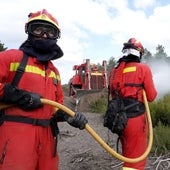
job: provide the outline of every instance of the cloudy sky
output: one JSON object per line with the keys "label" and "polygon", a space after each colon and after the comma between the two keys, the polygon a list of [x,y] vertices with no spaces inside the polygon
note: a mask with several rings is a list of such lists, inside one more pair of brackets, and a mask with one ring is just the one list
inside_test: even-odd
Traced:
{"label": "cloudy sky", "polygon": [[102,63],[103,60],[109,60],[111,56],[118,58],[121,54],[122,44],[132,37],[134,37],[140,40],[145,48],[154,53],[157,45],[159,44],[164,46],[167,53],[170,57],[170,0],[26,0],[6,0],[1,1],[0,10],[1,14],[0,19],[1,24],[0,29],[0,40],[8,49],[13,48],[18,48],[20,45],[27,37],[24,31],[24,26],[27,21],[29,13],[38,11],[44,8],[56,17],[61,28],[61,39],[59,39],[58,43],[64,52],[64,57],[53,62],[59,70],[61,75],[62,84],[68,83],[69,80],[73,74],[72,68],[74,64],[79,64],[83,62],[83,60],[89,58],[92,63]]}

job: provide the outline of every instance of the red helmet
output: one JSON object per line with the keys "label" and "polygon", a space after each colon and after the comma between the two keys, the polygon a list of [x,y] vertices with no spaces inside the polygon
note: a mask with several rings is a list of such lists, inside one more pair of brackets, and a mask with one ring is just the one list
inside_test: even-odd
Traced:
{"label": "red helmet", "polygon": [[61,33],[59,25],[57,19],[56,19],[49,13],[48,13],[46,9],[41,10],[43,11],[38,11],[34,13],[30,13],[28,16],[28,21],[25,26],[25,32],[28,33],[28,28],[29,24],[33,22],[38,22],[36,21],[41,22],[45,22],[53,25],[56,29],[57,31],[58,29],[58,37],[56,38],[60,38],[60,35]]}
{"label": "red helmet", "polygon": [[140,55],[143,55],[144,53],[144,48],[140,41],[139,41],[134,38],[131,38],[128,40],[129,41],[123,44],[124,45],[122,51],[122,52],[126,49],[134,49],[140,52]]}

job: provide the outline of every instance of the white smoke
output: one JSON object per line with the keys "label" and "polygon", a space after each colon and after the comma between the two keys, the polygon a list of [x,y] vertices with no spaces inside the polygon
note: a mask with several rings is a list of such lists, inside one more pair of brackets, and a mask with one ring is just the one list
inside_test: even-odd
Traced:
{"label": "white smoke", "polygon": [[169,62],[168,62],[157,60],[158,61],[154,61],[151,65],[151,69],[153,74],[153,78],[158,94],[158,95],[157,99],[164,96],[165,95],[169,93],[170,93],[170,59]]}

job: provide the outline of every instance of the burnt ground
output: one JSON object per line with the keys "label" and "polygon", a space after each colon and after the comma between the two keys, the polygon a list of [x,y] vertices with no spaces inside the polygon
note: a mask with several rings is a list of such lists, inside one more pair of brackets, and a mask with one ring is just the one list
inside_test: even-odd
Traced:
{"label": "burnt ground", "polygon": [[[121,170],[122,162],[118,160],[114,157],[109,154],[97,141],[95,141],[88,131],[84,130],[80,130],[71,126],[64,122],[59,123],[60,133],[58,141],[58,149],[60,165],[59,164],[60,170],[109,170],[113,169],[116,170]],[[111,147],[116,151],[116,146],[117,136],[113,134],[105,128],[103,126],[103,118],[101,114],[97,113],[90,113],[88,110],[88,103],[92,100],[94,100],[99,96],[94,94],[95,95],[87,95],[86,97],[82,98],[77,111],[80,111],[87,117],[90,127]],[[170,169],[170,155],[155,156],[150,154],[148,158],[147,166],[146,166],[145,170],[166,170]],[[73,105],[71,100],[69,97],[65,97],[65,105],[69,108],[73,110],[75,106]],[[119,153],[121,150],[119,147]]]}

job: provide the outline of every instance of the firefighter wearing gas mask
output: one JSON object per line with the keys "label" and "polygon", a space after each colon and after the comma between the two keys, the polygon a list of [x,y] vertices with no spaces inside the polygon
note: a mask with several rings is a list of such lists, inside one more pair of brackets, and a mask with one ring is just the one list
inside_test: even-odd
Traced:
{"label": "firefighter wearing gas mask", "polygon": [[[127,123],[122,135],[120,136],[121,140],[122,148],[122,152],[123,156],[130,158],[137,158],[142,155],[145,151],[147,147],[148,128],[147,126],[143,96],[143,90],[145,90],[148,102],[152,102],[156,98],[157,94],[152,77],[152,73],[148,65],[141,63],[141,59],[143,54],[144,54],[144,50],[143,46],[140,41],[134,38],[130,38],[127,42],[123,44],[122,55],[123,55],[118,61],[116,67],[112,69],[109,84],[110,92],[113,99],[115,95],[115,91],[119,93],[119,95],[123,98],[125,107],[134,106],[126,110],[126,114],[128,119]],[[135,163],[131,163],[125,162],[123,165],[123,170],[144,170],[146,162],[146,158],[145,160]]]}
{"label": "firefighter wearing gas mask", "polygon": [[25,26],[25,31],[28,35],[27,40],[17,49],[12,49],[0,52],[0,102],[4,102],[6,104],[11,104],[14,106],[0,111],[0,170],[58,170],[58,156],[56,148],[57,141],[57,137],[59,130],[57,125],[57,121],[66,121],[71,125],[82,130],[87,122],[87,120],[84,115],[80,113],[76,113],[74,117],[70,117],[60,109],[54,117],[54,108],[49,105],[42,105],[40,98],[45,98],[63,104],[63,94],[60,76],[58,69],[53,64],[51,60],[55,60],[63,56],[63,52],[57,44],[57,41],[60,37],[61,31],[57,20],[49,13],[44,8],[42,11],[38,11],[34,13],[30,13],[28,17],[28,21]]}

